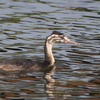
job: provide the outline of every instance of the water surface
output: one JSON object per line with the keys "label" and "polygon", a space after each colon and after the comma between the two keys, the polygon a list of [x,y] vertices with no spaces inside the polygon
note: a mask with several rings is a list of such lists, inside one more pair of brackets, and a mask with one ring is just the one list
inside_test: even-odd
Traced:
{"label": "water surface", "polygon": [[[56,30],[61,32],[68,36],[72,40],[82,44],[78,46],[70,44],[57,44],[53,47],[53,51],[56,61],[56,68],[55,73],[52,69],[50,76],[52,73],[52,78],[48,75],[46,80],[43,77],[45,73],[46,76],[46,73],[40,72],[35,72],[29,73],[31,72],[20,73],[22,72],[16,73],[17,72],[11,73],[7,73],[0,70],[0,100],[99,100],[100,98],[100,1],[98,0],[55,0],[57,1],[51,0],[0,0],[0,62],[4,59],[19,58],[27,58],[31,59],[35,61],[43,61],[44,57],[43,46],[44,46],[45,38],[52,33],[52,31]],[[55,80],[54,84],[51,82]]]}

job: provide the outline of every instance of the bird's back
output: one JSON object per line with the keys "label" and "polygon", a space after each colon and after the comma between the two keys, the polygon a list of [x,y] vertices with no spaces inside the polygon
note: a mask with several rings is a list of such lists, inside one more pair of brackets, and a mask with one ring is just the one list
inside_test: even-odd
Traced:
{"label": "bird's back", "polygon": [[40,69],[40,63],[35,62],[29,59],[10,59],[8,60],[4,60],[4,61],[0,63],[0,69],[8,71],[22,70],[27,70],[36,69]]}

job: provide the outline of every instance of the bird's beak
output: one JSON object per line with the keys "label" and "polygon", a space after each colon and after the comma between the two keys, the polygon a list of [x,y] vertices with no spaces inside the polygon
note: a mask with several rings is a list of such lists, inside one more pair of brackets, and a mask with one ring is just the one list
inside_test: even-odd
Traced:
{"label": "bird's beak", "polygon": [[69,43],[77,45],[81,45],[80,44],[71,40],[66,37],[65,39],[65,43]]}
{"label": "bird's beak", "polygon": [[67,43],[75,44],[76,45],[80,45],[80,44],[76,42],[69,40],[71,41],[67,41]]}

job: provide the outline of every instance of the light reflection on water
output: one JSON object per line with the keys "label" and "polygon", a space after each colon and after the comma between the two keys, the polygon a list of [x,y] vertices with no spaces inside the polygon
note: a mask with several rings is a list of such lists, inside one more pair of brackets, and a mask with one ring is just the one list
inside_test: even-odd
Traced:
{"label": "light reflection on water", "polygon": [[[58,0],[54,1],[50,0],[27,0],[29,1],[23,0],[1,0],[0,3],[0,60],[12,58],[29,58],[35,60],[43,61],[43,47],[46,36],[50,35],[53,30],[57,30],[66,34],[70,38],[75,41],[81,44],[80,46],[76,46],[69,44],[56,44],[53,48],[53,52],[55,56],[56,62],[56,69],[54,73],[51,78],[49,74],[44,78],[43,72],[21,73],[8,73],[0,71],[0,99],[3,100],[41,100],[41,99],[45,100],[49,99],[50,100],[64,100],[68,99],[73,100],[81,100],[85,99],[88,100],[92,99],[95,100],[100,98],[100,41],[100,25],[99,21],[100,13],[100,1],[98,0]],[[55,80],[54,84],[51,82]],[[44,80],[48,80],[47,82]]]}

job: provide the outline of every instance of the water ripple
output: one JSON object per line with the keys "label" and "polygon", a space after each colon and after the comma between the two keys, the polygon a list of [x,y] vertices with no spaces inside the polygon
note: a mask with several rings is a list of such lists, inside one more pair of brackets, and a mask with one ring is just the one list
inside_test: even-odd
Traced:
{"label": "water ripple", "polygon": [[100,22],[99,24],[100,18],[100,4],[99,0],[55,0],[57,1],[51,0],[12,0],[0,0],[0,56],[0,60],[6,59],[19,58],[28,58],[34,60],[43,61],[44,57],[44,52],[43,48],[46,37],[51,34],[52,30],[57,30],[63,33],[68,36],[72,40],[77,42],[81,44],[79,46],[75,46],[71,44],[56,44],[53,48],[53,52],[55,57],[56,63],[56,68],[55,73],[53,69],[50,75],[45,76],[46,73],[38,72],[6,72],[0,69],[0,100],[31,100],[35,99],[42,100],[40,99],[46,100],[50,99],[61,100],[69,99],[78,100],[88,100],[93,99],[95,100],[100,98],[100,68]]}

